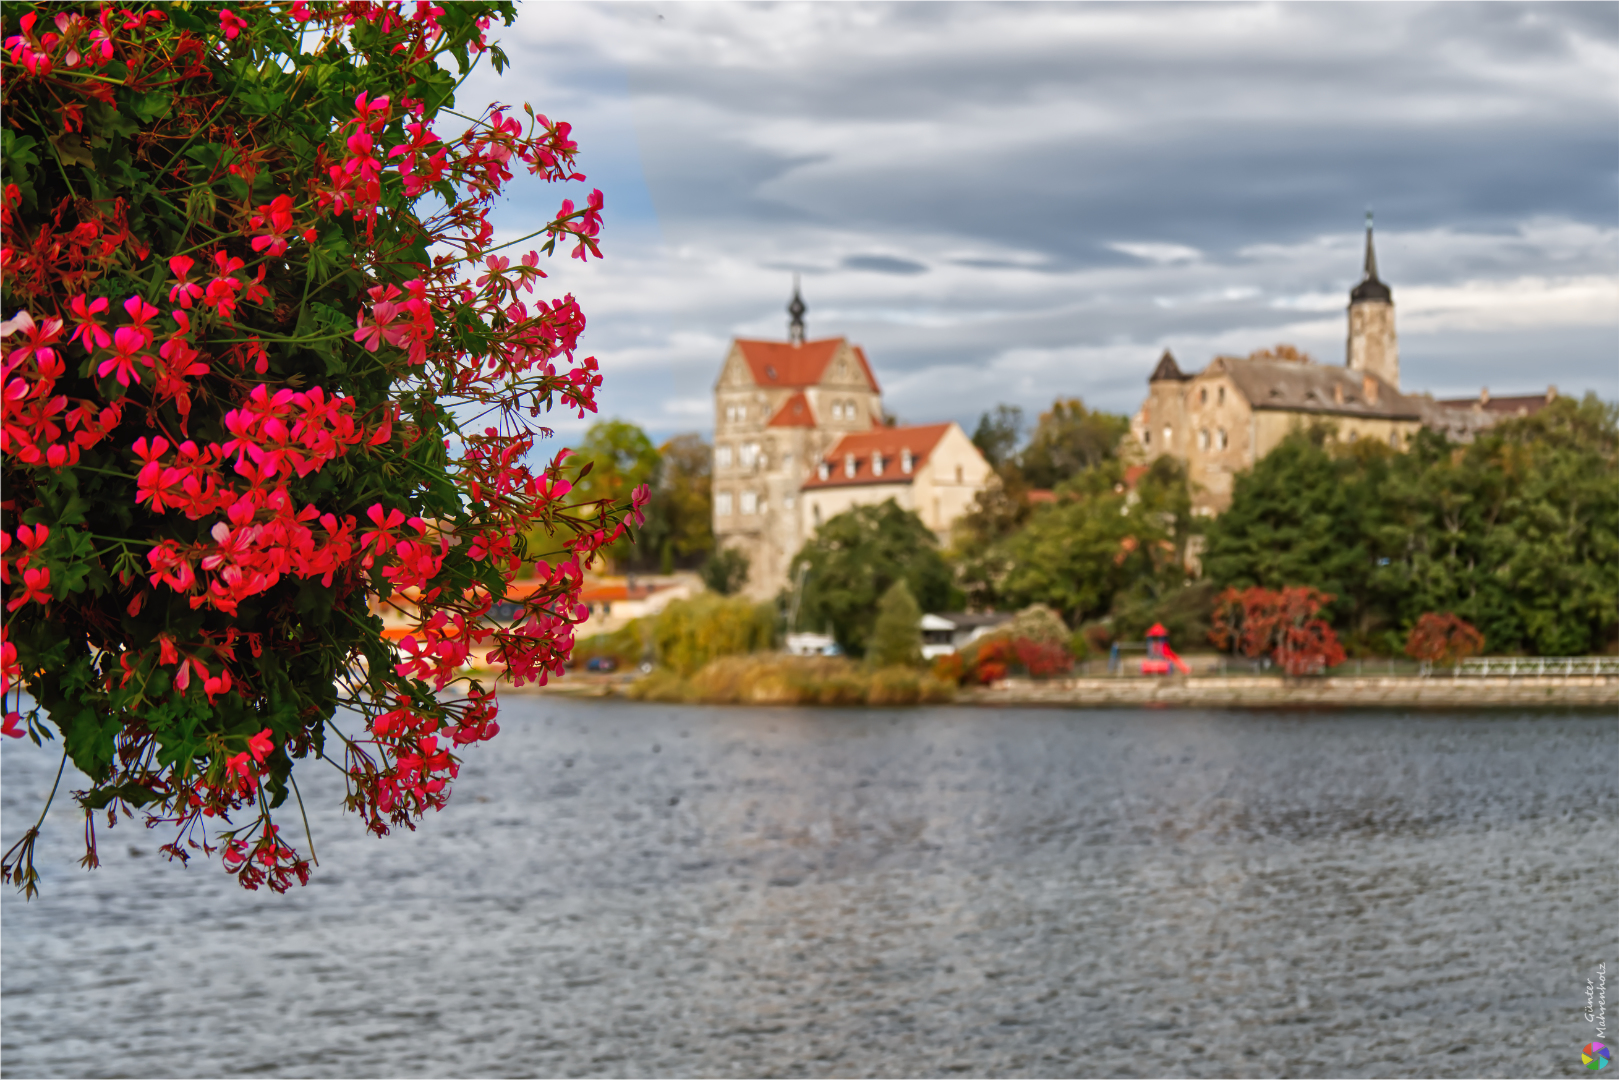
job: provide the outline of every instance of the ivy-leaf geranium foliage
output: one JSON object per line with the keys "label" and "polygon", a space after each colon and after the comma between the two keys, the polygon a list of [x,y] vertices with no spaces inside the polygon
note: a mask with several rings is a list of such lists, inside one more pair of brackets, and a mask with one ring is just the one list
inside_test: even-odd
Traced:
{"label": "ivy-leaf geranium foliage", "polygon": [[[566,201],[521,259],[500,254],[487,213],[516,171],[550,182],[580,180],[568,124],[494,107],[472,116],[452,110],[457,79],[482,58],[506,64],[484,35],[494,17],[511,23],[511,3],[296,2],[264,4],[6,4],[3,16],[3,423],[0,427],[5,733],[55,739],[91,784],[76,795],[87,815],[87,865],[95,865],[94,818],[141,815],[170,832],[170,858],[222,848],[222,863],[248,889],[307,881],[308,862],[272,817],[295,788],[294,764],[320,759],[345,773],[348,805],[379,836],[445,805],[461,747],[496,734],[494,691],[461,674],[471,659],[499,667],[518,685],[559,672],[572,647],[583,569],[641,507],[571,502],[560,453],[547,468],[526,465],[547,410],[594,411],[598,364],[574,353],[585,320],[572,298],[535,299],[540,251],[598,257],[599,192],[581,209]],[[509,624],[487,619],[515,573],[532,568],[538,580]],[[5,876],[33,894],[35,825],[5,856]],[[397,645],[385,640],[377,605],[403,594],[416,625]],[[553,536],[555,551],[526,551],[524,537]]]}

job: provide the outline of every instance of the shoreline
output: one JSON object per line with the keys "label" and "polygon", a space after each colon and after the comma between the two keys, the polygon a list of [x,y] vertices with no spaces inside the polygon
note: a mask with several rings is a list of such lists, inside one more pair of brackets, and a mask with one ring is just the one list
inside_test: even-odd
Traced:
{"label": "shoreline", "polygon": [[[1587,707],[1620,706],[1620,678],[1613,676],[1385,676],[1286,677],[1277,676],[1103,677],[1044,680],[1008,679],[989,687],[964,687],[957,691],[953,704],[989,706],[1109,707],[1276,707],[1321,706],[1347,707],[1568,706]],[[570,675],[542,687],[531,685],[519,688],[497,683],[500,690],[509,693],[628,699],[624,692],[634,679],[624,674],[601,676]]]}
{"label": "shoreline", "polygon": [[1239,707],[1290,706],[1388,706],[1421,707],[1554,705],[1599,707],[1620,705],[1620,677],[1578,676],[1341,676],[1296,678],[1253,676],[1082,678],[1050,681],[1008,680],[990,687],[965,689],[958,694],[957,703],[991,705],[1138,706]]}

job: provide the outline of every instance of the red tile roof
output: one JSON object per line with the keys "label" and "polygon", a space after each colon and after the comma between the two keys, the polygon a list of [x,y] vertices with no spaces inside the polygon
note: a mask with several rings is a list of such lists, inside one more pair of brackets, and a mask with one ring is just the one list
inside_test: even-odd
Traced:
{"label": "red tile roof", "polygon": [[767,427],[815,427],[815,421],[812,409],[804,393],[800,391],[788,398],[767,423]]}
{"label": "red tile roof", "polygon": [[[736,339],[735,343],[749,366],[754,381],[760,386],[793,387],[813,386],[820,382],[827,367],[846,340],[842,337],[805,342],[801,345],[784,342],[744,339]],[[853,346],[853,351],[871,388],[877,392],[878,385],[861,347]]]}
{"label": "red tile roof", "polygon": [[1031,489],[1026,492],[1026,501],[1031,504],[1054,504],[1058,501],[1055,492],[1049,489]]}
{"label": "red tile roof", "polygon": [[[886,427],[845,435],[823,459],[829,468],[827,479],[821,479],[819,467],[802,485],[805,490],[813,489],[888,483],[910,483],[945,433],[950,423],[903,427]],[[901,471],[902,450],[910,449],[913,462],[910,474]],[[873,475],[873,453],[880,453],[885,460],[882,475]],[[854,477],[847,475],[846,462],[848,455],[854,455]]]}

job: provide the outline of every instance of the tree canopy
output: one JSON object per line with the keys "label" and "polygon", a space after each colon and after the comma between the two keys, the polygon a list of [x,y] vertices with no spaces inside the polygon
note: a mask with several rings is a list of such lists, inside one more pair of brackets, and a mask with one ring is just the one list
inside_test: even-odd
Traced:
{"label": "tree canopy", "polygon": [[904,581],[916,602],[926,611],[951,611],[960,605],[961,595],[953,588],[951,570],[940,553],[933,533],[913,514],[890,499],[879,505],[857,507],[827,519],[795,557],[789,580],[797,581],[801,566],[807,569],[800,607],[800,624],[815,629],[829,628],[841,647],[852,656],[864,656],[870,639],[880,598],[898,581]]}
{"label": "tree canopy", "polygon": [[1571,655],[1612,647],[1616,633],[1617,485],[1615,407],[1589,395],[1581,402],[1561,397],[1533,415],[1505,421],[1462,446],[1431,430],[1418,433],[1405,453],[1373,443],[1329,444],[1322,429],[1293,434],[1235,483],[1233,505],[1212,524],[1204,564],[1206,576],[1225,586],[1309,585],[1337,595],[1332,611],[1353,645],[1395,654],[1424,612],[1453,613],[1479,629],[1490,652]]}

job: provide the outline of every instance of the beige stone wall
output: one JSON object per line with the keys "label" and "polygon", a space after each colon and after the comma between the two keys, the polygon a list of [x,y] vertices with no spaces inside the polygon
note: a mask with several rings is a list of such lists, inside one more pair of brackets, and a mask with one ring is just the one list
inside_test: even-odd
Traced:
{"label": "beige stone wall", "polygon": [[1351,442],[1363,439],[1370,439],[1398,449],[1404,449],[1412,436],[1422,426],[1419,420],[1395,420],[1321,414],[1304,414],[1279,410],[1255,410],[1258,456],[1263,457],[1290,433],[1318,422],[1334,429],[1334,441]]}
{"label": "beige stone wall", "polygon": [[1362,301],[1349,305],[1349,330],[1347,344],[1347,366],[1353,370],[1368,372],[1380,376],[1392,387],[1400,389],[1398,350],[1393,303],[1379,301]]}
{"label": "beige stone wall", "polygon": [[881,397],[868,384],[851,347],[845,344],[829,364],[821,384],[803,389],[818,424],[814,427],[767,427],[768,420],[801,388],[758,386],[739,348],[733,345],[715,388],[714,468],[712,485],[713,525],[718,547],[739,549],[749,560],[750,572],[745,594],[762,600],[773,596],[787,584],[788,565],[810,530],[805,527],[799,489],[811,466],[845,433],[868,430],[882,419]]}
{"label": "beige stone wall", "polygon": [[[1254,412],[1224,372],[1204,372],[1185,382],[1163,381],[1151,384],[1148,400],[1133,420],[1132,431],[1146,461],[1168,453],[1186,465],[1193,488],[1194,512],[1204,516],[1218,513],[1230,504],[1233,475],[1252,466],[1257,457]],[[1168,440],[1165,436],[1166,427],[1172,432]]]}
{"label": "beige stone wall", "polygon": [[933,531],[943,544],[948,543],[951,529],[955,522],[970,509],[975,498],[990,482],[993,472],[985,459],[962,429],[954,423],[949,426],[915,480],[914,509],[925,525]]}

